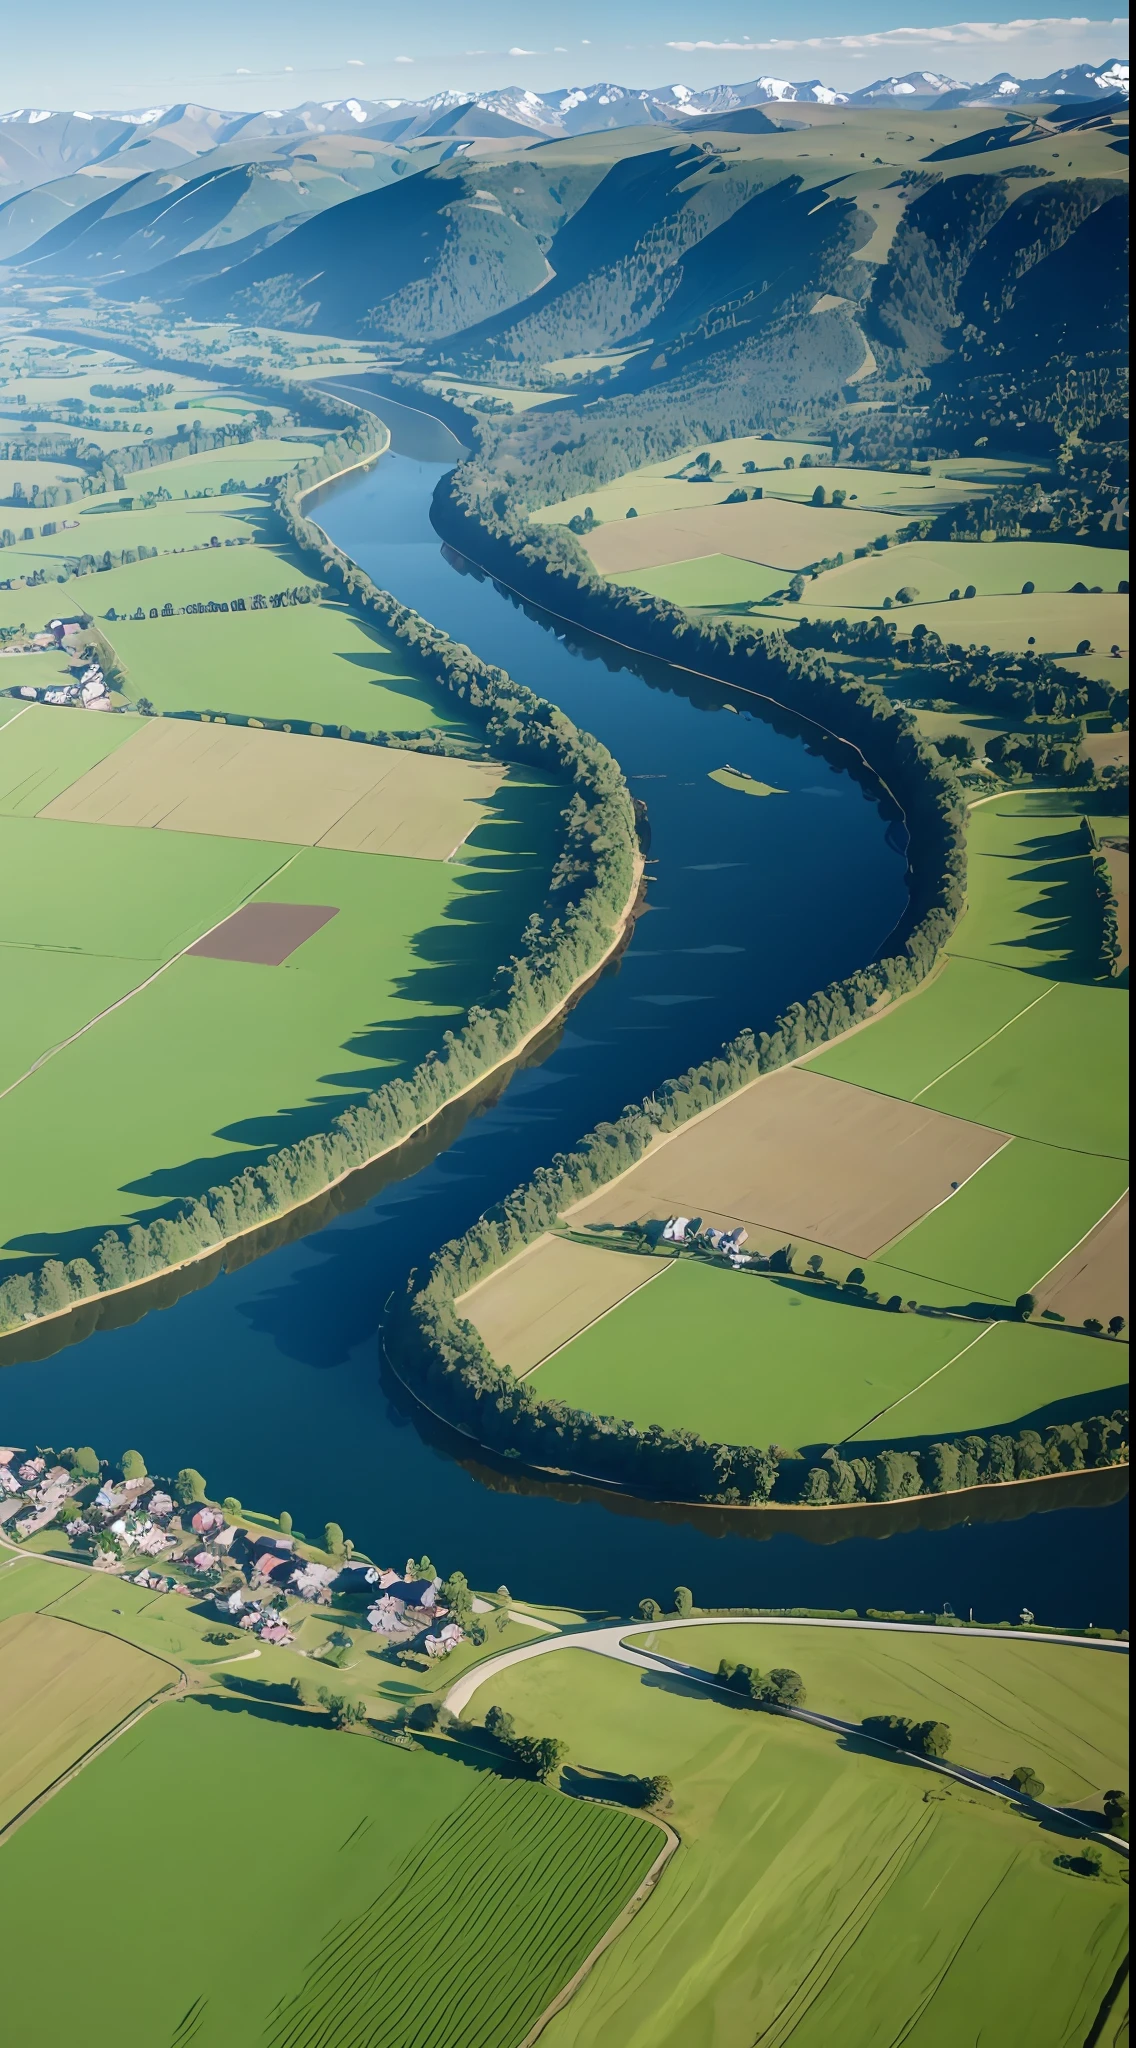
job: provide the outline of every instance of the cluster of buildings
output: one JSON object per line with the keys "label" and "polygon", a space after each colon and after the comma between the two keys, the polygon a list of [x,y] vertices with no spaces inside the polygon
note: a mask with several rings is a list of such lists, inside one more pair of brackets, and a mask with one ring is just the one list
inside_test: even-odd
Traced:
{"label": "cluster of buildings", "polygon": [[698,1246],[714,1251],[736,1267],[751,1264],[751,1257],[742,1250],[749,1234],[744,1227],[738,1226],[730,1230],[719,1230],[713,1227],[703,1227],[702,1217],[689,1218],[679,1215],[668,1219],[661,1230],[661,1241],[679,1246]]}
{"label": "cluster of buildings", "polygon": [[[110,708],[109,687],[100,664],[95,660],[85,661],[81,658],[73,662],[71,670],[73,680],[44,688],[30,684],[22,685],[17,693],[24,699],[55,705],[73,705],[80,702],[85,709],[106,710]],[[12,648],[5,650],[8,654],[68,649],[69,643],[73,652],[75,639],[90,623],[89,617],[66,619],[57,618],[50,621],[48,627],[32,636],[27,648]]]}
{"label": "cluster of buildings", "polygon": [[[444,1658],[467,1638],[440,1598],[441,1579],[419,1577],[411,1559],[403,1572],[352,1559],[327,1565],[304,1556],[289,1533],[261,1532],[231,1523],[220,1509],[205,1502],[182,1507],[149,1476],[104,1483],[65,1520],[69,1540],[84,1539],[95,1567],[121,1572],[139,1587],[198,1599],[205,1593],[219,1618],[271,1645],[288,1646],[296,1640],[287,1615],[295,1600],[325,1608],[345,1599],[356,1612],[364,1612],[370,1631],[394,1646],[419,1648],[431,1659]],[[69,1499],[90,1493],[92,1481],[37,1454],[16,1465],[17,1449],[0,1447],[0,1520],[23,1539],[56,1522]]]}
{"label": "cluster of buildings", "polygon": [[26,1459],[13,1471],[12,1460],[19,1456],[18,1449],[0,1446],[0,1522],[7,1524],[22,1538],[32,1535],[55,1519],[69,1494],[74,1490],[70,1472],[62,1466],[47,1467],[45,1458],[38,1456]]}

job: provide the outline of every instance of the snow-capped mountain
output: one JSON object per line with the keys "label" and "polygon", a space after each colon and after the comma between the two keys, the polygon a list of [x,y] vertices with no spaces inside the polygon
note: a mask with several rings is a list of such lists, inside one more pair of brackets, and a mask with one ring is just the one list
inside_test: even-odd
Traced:
{"label": "snow-capped mountain", "polygon": [[224,111],[184,102],[114,111],[17,108],[0,115],[0,198],[97,164],[132,172],[172,169],[218,147],[245,147],[294,136],[355,133],[402,145],[425,139],[537,137],[552,139],[628,125],[665,125],[768,105],[901,106],[910,109],[1128,98],[1128,61],[1111,58],[1098,67],[1083,65],[1024,80],[1004,72],[975,85],[925,69],[884,78],[844,94],[817,77],[797,82],[771,75],[698,89],[676,82],[653,88],[634,88],[607,81],[538,92],[512,85],[479,95],[458,91],[441,92],[423,100],[344,98],[260,111]]}

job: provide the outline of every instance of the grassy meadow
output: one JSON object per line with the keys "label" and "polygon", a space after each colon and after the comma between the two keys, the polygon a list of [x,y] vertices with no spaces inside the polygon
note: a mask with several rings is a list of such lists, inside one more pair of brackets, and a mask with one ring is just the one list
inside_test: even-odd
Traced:
{"label": "grassy meadow", "polygon": [[[642,1910],[546,2032],[551,2048],[752,2047],[753,2041],[866,2048],[899,2038],[922,2048],[989,2039],[1024,2040],[1051,2048],[1086,2039],[1124,1950],[1125,1891],[1110,1857],[1107,1882],[1089,1883],[1054,1867],[1067,1838],[1037,1829],[987,1796],[930,1784],[926,1775],[822,1731],[718,1700],[681,1678],[650,1674],[591,1655],[567,1651],[502,1673],[481,1688],[465,1712],[480,1721],[494,1701],[514,1715],[519,1731],[561,1735],[580,1774],[666,1773],[675,1786],[672,1819],[682,1845]],[[1107,1713],[1088,1701],[1078,1743],[1049,1721],[1080,1706],[1057,1682],[1037,1699],[1023,1700],[1032,1666],[1013,1671],[971,1660],[959,1706],[957,1676],[947,1717],[995,1744],[999,1715],[1029,1758],[1044,1733],[1068,1755],[1068,1782],[1079,1782]],[[866,1680],[859,1641],[844,1669],[840,1649],[799,1652],[812,1706],[884,1696]],[[945,1692],[949,1674],[916,1666],[912,1675],[896,1669],[888,1703]],[[694,1652],[702,1631],[687,1631],[666,1653],[716,1665],[720,1649]],[[762,1638],[763,1660],[749,1641],[747,1661],[775,1661]]]}

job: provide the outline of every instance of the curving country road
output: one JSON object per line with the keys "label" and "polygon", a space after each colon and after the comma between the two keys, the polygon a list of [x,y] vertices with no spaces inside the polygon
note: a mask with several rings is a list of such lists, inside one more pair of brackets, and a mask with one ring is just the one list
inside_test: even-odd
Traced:
{"label": "curving country road", "polygon": [[[714,1692],[720,1690],[717,1680],[706,1671],[653,1650],[633,1647],[625,1639],[630,1633],[648,1630],[651,1634],[723,1624],[762,1628],[783,1626],[829,1628],[905,1634],[943,1634],[937,1625],[791,1616],[706,1616],[609,1626],[567,1633],[501,1653],[472,1668],[449,1689],[444,1703],[455,1714],[461,1713],[482,1685],[502,1671],[530,1659],[568,1650],[588,1651],[655,1673],[669,1673]],[[1034,1818],[1059,1823],[1128,1857],[1129,1843],[1060,1809],[1024,1795],[1002,1781],[945,1761],[918,1757],[877,1741],[876,1746],[912,1765],[938,1773],[1002,1799]],[[966,1627],[965,1635],[1041,1643],[1127,1655],[1128,1643],[1019,1630],[1008,1637],[1005,1630]],[[860,1724],[799,1707],[768,1710],[836,1734],[867,1740]]]}

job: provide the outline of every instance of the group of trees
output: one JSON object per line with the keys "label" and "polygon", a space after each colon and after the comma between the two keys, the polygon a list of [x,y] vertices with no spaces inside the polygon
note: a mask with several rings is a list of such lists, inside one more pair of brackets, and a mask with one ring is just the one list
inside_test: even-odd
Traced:
{"label": "group of trees", "polygon": [[718,1667],[717,1681],[720,1686],[758,1704],[797,1708],[805,1705],[806,1691],[801,1674],[789,1667],[776,1667],[765,1674],[744,1662],[735,1663],[723,1656]]}
{"label": "group of trees", "polygon": [[981,1435],[973,1433],[943,1439],[919,1448],[886,1448],[850,1457],[837,1447],[827,1449],[818,1463],[784,1462],[779,1467],[778,1498],[793,1498],[805,1506],[848,1505],[870,1501],[887,1501],[1048,1476],[1064,1472],[1103,1468],[1126,1461],[1128,1448],[1128,1412],[1120,1410],[1078,1421],[1050,1425],[1042,1431],[1031,1428]]}
{"label": "group of trees", "polygon": [[568,1744],[557,1738],[522,1736],[516,1734],[512,1716],[498,1705],[490,1706],[484,1725],[486,1732],[496,1746],[522,1775],[547,1783],[558,1777],[561,1766],[568,1754]]}
{"label": "group of trees", "polygon": [[[317,585],[305,583],[267,594],[257,593],[248,598],[234,597],[227,601],[195,601],[176,606],[167,600],[162,607],[151,606],[148,612],[141,607],[128,616],[135,620],[166,618],[178,616],[245,612],[286,608],[320,602],[321,593]],[[139,557],[159,554],[157,549],[139,548]],[[113,609],[106,614],[110,620],[116,617]]]}
{"label": "group of trees", "polygon": [[791,647],[899,663],[910,672],[910,689],[929,699],[968,703],[1024,720],[1030,717],[1071,718],[1105,711],[1121,724],[1128,719],[1128,692],[1105,679],[1082,676],[1037,651],[1000,652],[943,641],[940,635],[920,621],[909,635],[901,638],[897,620],[875,617],[855,620],[845,618],[803,619],[785,634]]}
{"label": "group of trees", "polygon": [[928,1759],[944,1759],[950,1751],[951,1733],[948,1724],[935,1720],[917,1722],[905,1716],[875,1715],[864,1717],[861,1726],[866,1737]]}
{"label": "group of trees", "polygon": [[1101,918],[1101,933],[1098,960],[1099,972],[1113,979],[1117,974],[1122,950],[1118,923],[1119,909],[1113,876],[1107,858],[1100,852],[1098,837],[1089,819],[1082,818],[1082,836],[1091,855],[1094,891]]}

